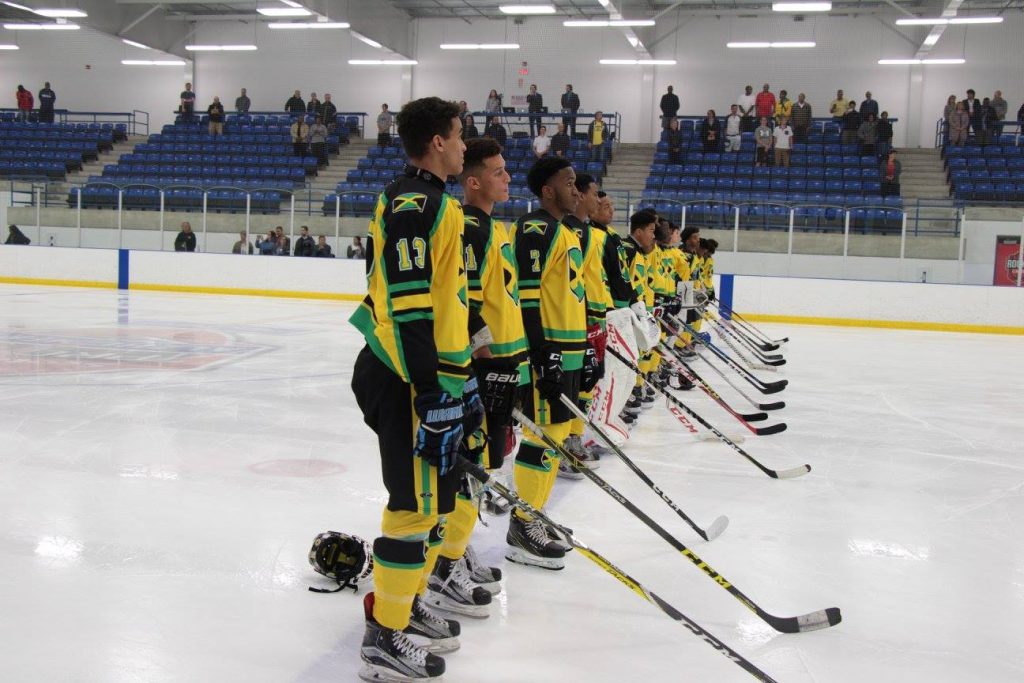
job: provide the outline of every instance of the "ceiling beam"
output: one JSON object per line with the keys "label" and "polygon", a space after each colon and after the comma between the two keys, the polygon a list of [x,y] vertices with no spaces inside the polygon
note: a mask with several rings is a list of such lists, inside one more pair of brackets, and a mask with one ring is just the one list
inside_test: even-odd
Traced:
{"label": "ceiling beam", "polygon": [[[933,49],[945,31],[947,25],[937,25],[932,27],[927,36],[919,46],[915,55],[915,59],[922,59],[928,55]],[[949,0],[944,9],[939,16],[947,18],[956,16],[959,8],[963,4],[964,0]]]}
{"label": "ceiling beam", "polygon": [[162,4],[157,4],[147,10],[137,18],[126,25],[118,32],[118,36],[123,36],[133,28],[142,22],[154,13],[162,8]]}

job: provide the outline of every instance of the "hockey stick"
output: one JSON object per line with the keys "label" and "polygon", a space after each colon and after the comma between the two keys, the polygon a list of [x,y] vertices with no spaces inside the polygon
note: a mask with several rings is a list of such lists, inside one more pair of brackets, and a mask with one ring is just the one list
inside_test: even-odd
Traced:
{"label": "hockey stick", "polygon": [[[696,357],[702,360],[717,374],[722,378],[738,393],[752,405],[764,411],[771,411],[785,408],[786,403],[781,401],[767,404],[760,403],[752,398],[739,387],[724,373],[716,366],[706,359],[698,355]],[[689,363],[676,353],[677,360],[683,365],[695,376],[700,377]]]}
{"label": "hockey stick", "polygon": [[834,607],[795,617],[778,617],[767,613],[731,583],[615,489],[582,463],[528,418],[518,409],[513,409],[513,415],[523,426],[536,434],[548,447],[568,458],[569,462],[577,466],[589,478],[675,549],[699,568],[717,584],[729,592],[741,603],[778,631],[786,633],[794,633],[822,629],[838,624],[841,620],[840,610]]}
{"label": "hockey stick", "polygon": [[736,346],[728,336],[721,335],[721,338],[725,343],[748,368],[752,370],[759,370],[771,372],[778,372],[777,367],[754,360],[747,356],[745,352]]}
{"label": "hockey stick", "polygon": [[736,320],[738,324],[742,324],[754,334],[755,334],[767,344],[778,346],[789,341],[788,336],[781,339],[771,339],[750,322],[737,312],[730,306],[716,300],[720,309],[732,320]]}
{"label": "hockey stick", "polygon": [[[780,430],[777,426],[767,427],[756,427],[748,422],[766,420],[769,416],[765,413],[756,413],[748,416],[737,412],[712,388],[701,378],[694,373],[686,365],[681,365],[687,378],[700,386],[703,391],[751,431],[758,436],[779,433],[787,428],[784,422]],[[664,356],[668,359],[679,360],[675,350],[665,344],[661,344]],[[751,421],[751,417],[756,418]]]}
{"label": "hockey stick", "polygon": [[720,336],[728,335],[747,349],[761,362],[769,365],[778,366],[785,365],[787,360],[780,354],[770,354],[766,353],[751,343],[749,339],[735,331],[721,322],[719,318],[708,312],[705,312],[704,318],[715,325]]}
{"label": "hockey stick", "polygon": [[[644,378],[645,382],[663,395],[673,404],[679,407],[703,426],[714,434],[723,442],[757,467],[769,477],[777,479],[785,479],[799,477],[811,471],[811,467],[807,464],[797,467],[779,471],[768,468],[761,463],[701,417],[695,412],[684,404],[676,397],[665,390],[653,384]],[[767,434],[779,433],[787,428],[784,422],[761,429]],[[622,357],[615,351],[609,348],[606,352],[610,352],[625,364],[643,377],[636,366]]]}
{"label": "hockey stick", "polygon": [[719,516],[706,531],[699,526],[682,511],[612,440],[607,434],[566,396],[562,394],[560,399],[564,406],[596,432],[612,451],[652,490],[705,541],[710,541],[719,536],[727,528],[729,521],[726,516]]}
{"label": "hockey stick", "polygon": [[672,317],[672,321],[691,334],[695,340],[708,349],[716,356],[743,377],[763,394],[771,394],[781,392],[788,384],[788,380],[784,379],[769,383],[764,382],[734,361],[726,354],[709,342],[704,341],[692,327],[684,321],[677,317]]}
{"label": "hockey stick", "polygon": [[747,342],[750,346],[755,347],[765,353],[773,351],[779,350],[779,345],[771,343],[764,343],[755,337],[745,328],[736,321],[728,320],[723,320],[719,319],[721,322]]}
{"label": "hockey stick", "polygon": [[535,509],[487,473],[482,467],[471,462],[461,456],[456,467],[476,479],[487,489],[491,489],[526,514],[538,520],[554,532],[563,537],[579,552],[642,598],[658,607],[662,612],[674,620],[681,623],[689,631],[700,638],[763,683],[777,683],[775,680],[702,627],[617,567],[604,557],[568,532],[541,511]]}

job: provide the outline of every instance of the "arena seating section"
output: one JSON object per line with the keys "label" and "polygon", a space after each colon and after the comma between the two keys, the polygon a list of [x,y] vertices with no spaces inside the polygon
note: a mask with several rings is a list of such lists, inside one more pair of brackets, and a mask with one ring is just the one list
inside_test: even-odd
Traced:
{"label": "arena seating section", "polygon": [[126,131],[125,125],[97,124],[24,123],[15,121],[8,115],[0,124],[0,175],[15,178],[29,178],[44,177],[50,180],[65,180],[67,172],[82,169],[83,162],[97,159],[100,152],[111,149],[115,139],[125,139]]}
{"label": "arena seating section", "polygon": [[[366,216],[371,213],[379,192],[397,175],[401,173],[406,163],[404,152],[396,138],[393,144],[385,147],[375,146],[370,148],[367,156],[357,161],[357,168],[348,173],[346,180],[337,185],[336,192],[326,196],[322,208],[324,215],[333,216],[337,210],[343,216]],[[509,137],[503,153],[507,170],[512,178],[510,186],[510,200],[495,206],[494,216],[509,219],[519,217],[527,212],[530,200],[533,196],[526,184],[526,176],[535,159],[532,150],[532,140],[527,137]],[[568,156],[577,171],[589,173],[599,179],[605,175],[606,163],[590,161],[591,153],[584,140],[572,140]],[[455,183],[449,185],[449,191],[453,196],[462,197],[461,186]],[[606,159],[611,159],[611,145],[606,146]],[[336,206],[340,198],[340,209]]]}
{"label": "arena seating section", "polygon": [[806,143],[793,144],[790,167],[755,167],[755,145],[752,133],[743,133],[740,152],[704,152],[695,120],[683,120],[680,126],[684,141],[679,164],[669,163],[668,146],[663,132],[643,192],[641,206],[652,206],[665,215],[679,215],[683,204],[687,204],[687,219],[725,227],[732,227],[736,206],[740,209],[742,228],[788,229],[790,206],[795,210],[795,229],[808,231],[842,229],[847,208],[851,210],[851,226],[856,229],[891,231],[901,227],[903,202],[900,197],[881,195],[880,163],[877,156],[861,154],[860,145],[840,145],[839,126],[831,122],[815,126]]}
{"label": "arena seating section", "polygon": [[978,145],[972,138],[966,146],[945,145],[943,152],[953,197],[962,200],[979,200],[1003,202],[1024,202],[1024,147],[1018,146],[1014,135],[1005,135],[995,142],[984,146]]}
{"label": "arena seating section", "polygon": [[[252,212],[279,213],[281,203],[293,189],[304,184],[307,177],[317,174],[317,157],[309,155],[300,157],[294,155],[290,135],[291,117],[287,115],[232,115],[227,118],[224,135],[208,135],[206,116],[197,116],[192,120],[178,119],[120,158],[117,164],[105,165],[102,176],[91,176],[82,193],[82,206],[92,208],[117,207],[119,188],[124,190],[124,208],[138,210],[156,210],[160,208],[160,189],[165,193],[164,208],[173,211],[198,211],[202,209],[204,190],[207,195],[207,210],[215,212],[245,212],[248,193]],[[343,139],[347,143],[350,121],[342,120],[341,136],[333,133],[328,139],[329,153],[336,153]],[[69,192],[68,205],[75,206],[78,200],[76,187]]]}

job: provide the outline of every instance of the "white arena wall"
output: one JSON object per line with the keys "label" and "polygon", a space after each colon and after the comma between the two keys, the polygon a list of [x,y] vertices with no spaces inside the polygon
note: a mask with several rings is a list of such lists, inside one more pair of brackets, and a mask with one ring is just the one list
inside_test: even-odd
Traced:
{"label": "white arena wall", "polygon": [[[142,290],[345,300],[358,301],[365,291],[364,264],[360,261],[257,257],[146,251],[22,247],[0,245],[0,283],[81,286]],[[991,287],[752,276],[721,274],[718,292],[738,310],[757,319],[824,324],[875,326],[1024,334],[1024,289]]]}

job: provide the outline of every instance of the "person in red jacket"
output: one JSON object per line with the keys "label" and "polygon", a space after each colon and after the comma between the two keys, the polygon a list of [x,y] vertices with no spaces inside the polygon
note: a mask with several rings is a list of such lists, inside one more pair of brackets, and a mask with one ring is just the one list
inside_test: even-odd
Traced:
{"label": "person in red jacket", "polygon": [[758,118],[765,117],[771,120],[775,117],[776,98],[770,91],[769,83],[765,83],[761,92],[756,96],[755,103],[756,113]]}
{"label": "person in red jacket", "polygon": [[29,115],[34,105],[34,99],[32,94],[29,90],[25,89],[23,85],[18,85],[16,96],[17,100],[17,107],[19,111],[18,116],[19,121],[27,122],[29,119]]}

